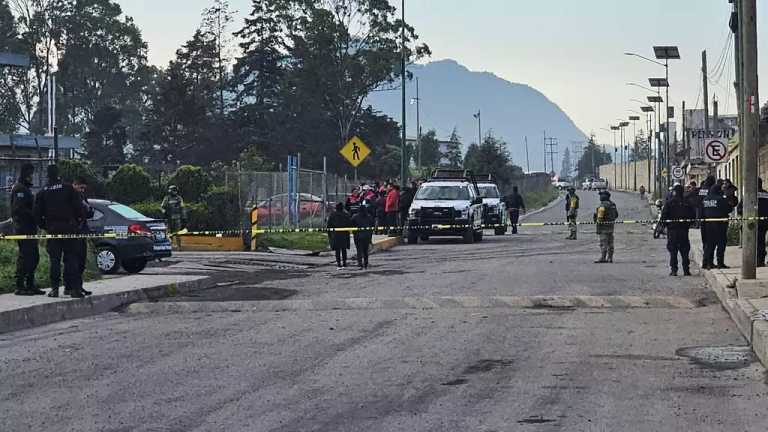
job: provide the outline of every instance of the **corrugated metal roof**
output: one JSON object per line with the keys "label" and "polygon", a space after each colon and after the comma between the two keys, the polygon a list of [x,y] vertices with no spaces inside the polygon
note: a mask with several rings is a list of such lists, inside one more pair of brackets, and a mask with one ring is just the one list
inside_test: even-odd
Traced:
{"label": "corrugated metal roof", "polygon": [[[53,148],[53,136],[25,135],[13,135],[13,141],[15,146],[29,148],[37,148],[38,142],[41,149],[48,149]],[[79,138],[66,136],[59,136],[58,142],[60,149],[80,149],[81,147]],[[10,135],[6,135],[0,134],[0,147],[11,147]]]}

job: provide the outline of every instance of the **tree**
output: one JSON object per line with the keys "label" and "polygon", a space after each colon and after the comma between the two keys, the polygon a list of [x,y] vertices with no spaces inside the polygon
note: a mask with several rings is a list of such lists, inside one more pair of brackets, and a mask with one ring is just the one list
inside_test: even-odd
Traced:
{"label": "tree", "polygon": [[508,187],[512,182],[514,178],[522,176],[523,172],[521,168],[512,164],[504,141],[489,135],[483,141],[481,145],[473,144],[468,148],[464,163],[464,168],[472,171],[476,174],[491,174],[495,176],[499,184],[503,188]]}
{"label": "tree", "polygon": [[461,139],[456,128],[454,128],[448,141],[447,149],[446,153],[441,155],[443,160],[444,158],[447,162],[447,168],[460,168],[463,163],[463,158],[461,149],[462,145],[461,143]]}
{"label": "tree", "polygon": [[120,118],[125,127],[126,143],[136,140],[141,132],[142,112],[150,79],[150,69],[147,63],[147,46],[139,29],[130,17],[125,17],[120,6],[112,0],[67,0],[58,27],[62,31],[57,77],[58,94],[57,113],[59,119],[58,123],[66,134],[83,135],[93,123],[97,112],[109,106],[121,111]]}
{"label": "tree", "polygon": [[560,175],[561,178],[570,178],[572,173],[572,168],[570,150],[566,147],[563,154],[562,163],[562,167]]}
{"label": "tree", "polygon": [[645,133],[642,129],[637,136],[636,148],[637,146],[637,154],[635,151],[634,145],[630,150],[630,161],[641,161],[649,159],[649,148],[650,148],[648,140],[646,138]]}
{"label": "tree", "polygon": [[94,113],[94,117],[89,125],[88,130],[83,136],[85,143],[85,148],[89,160],[99,166],[113,164],[120,164],[125,162],[125,149],[128,143],[126,128],[123,122],[123,113],[119,108],[112,106],[104,106]]}
{"label": "tree", "polygon": [[107,185],[108,195],[111,199],[127,204],[131,204],[144,201],[150,198],[152,194],[151,182],[151,178],[142,167],[132,164],[127,164],[121,166],[109,181]]}
{"label": "tree", "polygon": [[[14,78],[19,76],[19,72],[12,73],[6,68],[0,67],[3,78],[0,78],[0,133],[14,133],[20,125],[22,114],[21,110],[16,98],[16,93],[14,85],[15,80]],[[17,30],[17,25],[7,0],[0,0],[0,52],[13,52],[18,50],[20,42]]]}
{"label": "tree", "polygon": [[[334,154],[348,138],[359,133],[355,128],[366,109],[363,103],[372,91],[393,85],[399,76],[401,22],[396,17],[396,9],[384,0],[252,0],[252,11],[243,28],[235,34],[245,40],[241,44],[242,54],[235,63],[233,80],[238,103],[238,117],[241,123],[252,131],[250,144],[259,145],[265,153],[282,158],[286,153],[301,151],[303,158],[312,164],[319,164],[323,155]],[[410,47],[418,39],[412,27],[406,26],[405,31],[409,44],[406,53],[410,62],[430,53],[426,45]],[[343,161],[336,159],[330,165],[331,170],[341,168]]]}
{"label": "tree", "polygon": [[168,181],[168,184],[177,186],[180,194],[186,202],[199,202],[203,197],[211,188],[211,182],[209,177],[201,167],[185,165],[178,168]]}
{"label": "tree", "polygon": [[442,157],[440,150],[440,144],[438,139],[436,130],[432,129],[425,134],[421,136],[420,148],[421,164],[424,167],[432,168],[438,166]]}
{"label": "tree", "polygon": [[229,76],[227,70],[227,66],[231,60],[229,45],[231,41],[228,31],[229,25],[233,22],[236,11],[231,10],[228,0],[213,0],[213,5],[203,10],[203,20],[202,29],[206,33],[213,39],[215,46],[215,53],[216,59],[218,91],[219,115],[224,117],[226,106],[225,97]]}
{"label": "tree", "polygon": [[596,144],[594,134],[590,138],[582,156],[578,164],[578,171],[580,176],[584,178],[592,176],[594,177],[599,175],[598,169],[602,165],[609,164],[612,162],[612,158],[610,154],[603,151],[601,147]]}

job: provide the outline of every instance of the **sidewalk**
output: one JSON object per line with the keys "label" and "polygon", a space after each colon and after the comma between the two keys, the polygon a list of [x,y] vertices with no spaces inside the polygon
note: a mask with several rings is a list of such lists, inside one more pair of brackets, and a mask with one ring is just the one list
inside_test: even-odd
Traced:
{"label": "sidewalk", "polygon": [[[741,271],[742,249],[737,246],[729,246],[726,250],[725,263],[732,268],[719,270],[701,270],[706,279],[741,332],[751,345],[755,353],[764,366],[768,367],[768,267],[758,268],[756,281],[741,281]],[[701,264],[703,256],[700,230],[690,230],[690,238],[692,247],[691,258]]]}

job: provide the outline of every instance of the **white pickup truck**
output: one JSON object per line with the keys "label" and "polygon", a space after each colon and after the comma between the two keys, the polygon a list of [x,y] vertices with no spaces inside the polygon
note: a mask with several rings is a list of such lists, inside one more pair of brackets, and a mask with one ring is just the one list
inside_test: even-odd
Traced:
{"label": "white pickup truck", "polygon": [[607,190],[609,187],[608,181],[605,179],[600,178],[598,179],[594,179],[591,184],[590,187],[591,190]]}

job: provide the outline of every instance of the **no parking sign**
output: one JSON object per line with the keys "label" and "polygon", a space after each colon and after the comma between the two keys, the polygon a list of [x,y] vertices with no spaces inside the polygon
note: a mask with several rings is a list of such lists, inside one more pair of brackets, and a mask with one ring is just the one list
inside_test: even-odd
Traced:
{"label": "no parking sign", "polygon": [[707,141],[705,145],[704,158],[706,162],[713,163],[719,163],[724,162],[727,156],[727,146],[722,139],[712,139]]}

